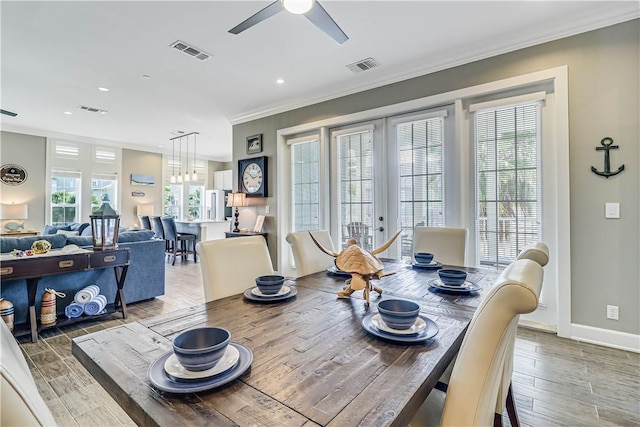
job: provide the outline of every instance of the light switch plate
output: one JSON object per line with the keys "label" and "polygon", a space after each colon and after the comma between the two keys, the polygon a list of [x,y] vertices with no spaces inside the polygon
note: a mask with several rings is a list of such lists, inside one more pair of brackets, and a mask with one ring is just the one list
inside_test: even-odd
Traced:
{"label": "light switch plate", "polygon": [[606,204],[605,202],[605,218],[610,219],[615,219],[620,218],[620,207],[619,203],[611,203],[607,202]]}

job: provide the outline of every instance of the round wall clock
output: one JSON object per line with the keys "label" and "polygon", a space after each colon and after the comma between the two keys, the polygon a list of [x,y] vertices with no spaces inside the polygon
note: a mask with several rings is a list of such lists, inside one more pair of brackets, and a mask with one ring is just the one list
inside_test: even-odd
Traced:
{"label": "round wall clock", "polygon": [[239,189],[246,194],[246,197],[267,197],[267,159],[266,155],[261,157],[239,160]]}

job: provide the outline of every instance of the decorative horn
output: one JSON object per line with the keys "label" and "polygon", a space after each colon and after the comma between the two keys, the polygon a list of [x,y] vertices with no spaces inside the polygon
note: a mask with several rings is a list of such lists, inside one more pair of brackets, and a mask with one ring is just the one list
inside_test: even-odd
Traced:
{"label": "decorative horn", "polygon": [[399,230],[391,239],[384,244],[378,248],[370,252],[371,254],[376,255],[386,250],[395,240],[401,233],[402,230]]}
{"label": "decorative horn", "polygon": [[333,257],[337,257],[338,255],[339,254],[329,251],[320,244],[315,238],[312,234],[313,233],[309,232],[310,237],[319,249],[328,255]]}

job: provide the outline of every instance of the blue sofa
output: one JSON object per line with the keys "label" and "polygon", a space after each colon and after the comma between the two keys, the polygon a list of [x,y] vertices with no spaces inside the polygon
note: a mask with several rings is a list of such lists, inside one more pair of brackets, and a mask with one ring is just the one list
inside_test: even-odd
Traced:
{"label": "blue sofa", "polygon": [[[148,230],[124,232],[119,235],[118,246],[130,249],[130,263],[124,287],[126,304],[153,298],[164,294],[165,282],[165,245],[164,240],[153,239],[154,232]],[[66,294],[66,298],[57,298],[57,314],[64,314],[64,308],[72,302],[76,292],[86,286],[94,284],[98,285],[109,302],[113,302],[117,289],[113,268],[101,269],[43,277],[39,282],[36,297],[36,312],[39,319],[41,298],[46,287]],[[91,236],[68,236],[64,234],[52,234],[50,235],[23,237],[0,237],[0,253],[6,253],[16,249],[23,250],[30,249],[35,240],[48,240],[54,249],[62,249],[65,245],[92,246]],[[18,324],[26,322],[28,317],[28,305],[26,280],[3,281],[0,284],[0,296],[14,303],[15,314],[14,323]]]}

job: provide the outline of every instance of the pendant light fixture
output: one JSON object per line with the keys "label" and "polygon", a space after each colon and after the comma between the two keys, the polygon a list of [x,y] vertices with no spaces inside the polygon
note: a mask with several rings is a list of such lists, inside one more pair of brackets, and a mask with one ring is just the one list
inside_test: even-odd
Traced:
{"label": "pendant light fixture", "polygon": [[187,138],[186,143],[186,157],[184,178],[183,181],[185,182],[189,182],[190,180],[189,167],[188,161],[189,163],[189,134],[185,137]]}
{"label": "pendant light fixture", "polygon": [[176,183],[175,168],[175,139],[171,139],[172,145],[172,174],[170,179],[170,183],[174,184]]}
{"label": "pendant light fixture", "polygon": [[196,156],[197,142],[197,138],[198,132],[194,132],[194,146],[193,165],[193,171],[191,179],[193,181],[197,181],[198,177],[196,170]]}
{"label": "pendant light fixture", "polygon": [[182,137],[180,137],[179,140],[179,167],[177,177],[177,183],[181,183],[183,182],[182,171]]}

